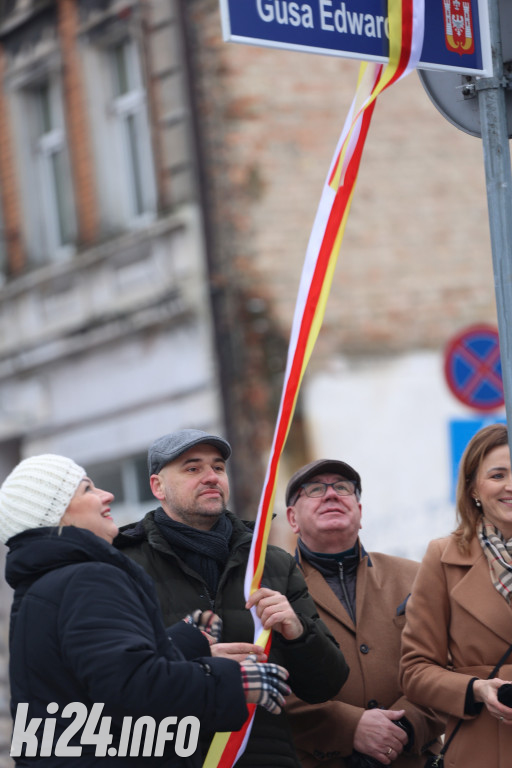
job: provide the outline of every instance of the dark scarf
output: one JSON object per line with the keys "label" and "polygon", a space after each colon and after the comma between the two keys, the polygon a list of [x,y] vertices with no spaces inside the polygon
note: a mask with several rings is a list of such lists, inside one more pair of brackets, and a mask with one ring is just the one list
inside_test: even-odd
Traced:
{"label": "dark scarf", "polygon": [[359,562],[359,546],[358,542],[350,549],[337,553],[320,553],[311,551],[299,537],[297,542],[300,550],[304,558],[310,562],[318,570],[324,574],[334,573],[338,573],[338,563],[342,563],[350,570],[356,570]]}
{"label": "dark scarf", "polygon": [[297,544],[303,557],[307,561],[322,574],[328,584],[343,605],[354,622],[356,614],[356,587],[357,569],[360,561],[359,542],[355,544],[353,548],[337,553],[319,553],[311,551],[299,537]]}
{"label": "dark scarf", "polygon": [[154,514],[154,520],[161,534],[172,547],[174,552],[191,568],[197,572],[205,582],[212,597],[216,594],[220,576],[226,565],[229,555],[229,544],[232,533],[232,523],[224,513],[209,531],[199,530],[171,519],[160,507]]}

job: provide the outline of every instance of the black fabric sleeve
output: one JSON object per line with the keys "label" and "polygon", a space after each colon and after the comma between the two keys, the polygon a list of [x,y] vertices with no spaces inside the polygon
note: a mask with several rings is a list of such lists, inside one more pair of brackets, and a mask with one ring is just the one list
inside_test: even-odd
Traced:
{"label": "black fabric sleeve", "polygon": [[184,621],[180,621],[166,628],[166,632],[183,654],[188,661],[198,657],[210,655],[210,645],[207,639],[200,630]]}
{"label": "black fabric sleeve", "polygon": [[149,715],[159,719],[169,716],[197,716],[205,729],[229,731],[240,729],[248,715],[238,663],[227,659],[200,658],[194,661],[174,660],[172,646],[161,622],[156,627],[156,617],[149,614],[130,577],[111,565],[92,563],[77,571],[69,581],[59,609],[58,626],[63,659],[94,702],[103,702],[107,713],[117,721],[128,715],[138,716]]}
{"label": "black fabric sleeve", "polygon": [[473,686],[475,681],[480,678],[474,677],[469,681],[466,693],[464,708],[464,714],[472,716],[478,715],[482,710],[483,706],[483,702],[476,702],[474,696]]}

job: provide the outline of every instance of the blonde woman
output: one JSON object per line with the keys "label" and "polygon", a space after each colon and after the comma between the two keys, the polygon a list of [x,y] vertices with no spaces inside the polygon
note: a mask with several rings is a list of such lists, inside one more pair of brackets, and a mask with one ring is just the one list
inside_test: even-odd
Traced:
{"label": "blonde woman", "polygon": [[7,544],[6,579],[14,589],[10,631],[10,678],[14,726],[11,752],[18,766],[76,766],[80,768],[108,764],[137,766],[142,764],[196,768],[203,763],[197,747],[200,727],[224,731],[240,729],[249,714],[245,702],[259,703],[271,711],[279,712],[289,690],[284,681],[288,675],[283,667],[209,656],[209,641],[194,627],[181,622],[170,632],[164,628],[152,582],[142,569],[110,545],[118,530],[111,516],[112,493],[98,489],[80,466],[66,457],[47,454],[24,459],[9,475],[0,489],[0,539]]}

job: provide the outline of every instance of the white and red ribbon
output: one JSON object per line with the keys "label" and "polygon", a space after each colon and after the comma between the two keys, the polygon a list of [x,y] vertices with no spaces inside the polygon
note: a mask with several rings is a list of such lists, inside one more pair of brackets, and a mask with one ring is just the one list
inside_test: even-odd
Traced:
{"label": "white and red ribbon", "polygon": [[[309,240],[298,293],[291,333],[282,396],[254,532],[244,584],[246,599],[260,586],[264,565],[276,488],[279,465],[292,420],[301,383],[321,326],[356,182],[363,150],[378,95],[414,69],[420,60],[424,33],[425,0],[388,0],[389,36],[389,60],[387,65],[362,63],[360,70],[357,89],[328,173]],[[243,753],[250,733],[255,707],[250,704],[250,716],[241,731],[216,734],[202,768],[231,768]],[[255,625],[255,642],[268,649],[271,641],[270,633],[264,630],[253,608],[252,613]]]}

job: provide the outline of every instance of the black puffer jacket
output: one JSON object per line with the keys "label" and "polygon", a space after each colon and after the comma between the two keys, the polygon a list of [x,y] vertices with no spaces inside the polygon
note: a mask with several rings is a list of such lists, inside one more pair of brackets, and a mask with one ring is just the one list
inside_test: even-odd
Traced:
{"label": "black puffer jacket", "polygon": [[[82,703],[90,714],[93,703],[104,703],[101,715],[113,717],[109,730],[113,737],[110,747],[117,747],[123,718],[133,717],[132,734],[135,721],[141,716],[153,716],[157,726],[165,717],[197,716],[205,729],[235,730],[241,727],[247,716],[239,666],[235,661],[209,658],[208,644],[198,631],[180,622],[173,636],[165,630],[151,581],[139,566],[89,531],[65,526],[60,534],[57,528],[42,528],[25,532],[9,539],[5,578],[15,590],[10,629],[10,676],[13,719],[19,703],[29,703],[28,718],[48,718],[47,705],[52,702],[58,705],[53,746],[73,720],[62,716],[63,707],[72,703]],[[45,767],[77,765],[82,768],[109,764],[119,766],[160,765],[196,768],[202,764],[201,755],[176,757],[173,741],[167,741],[165,757],[95,757],[95,744],[82,744],[82,757],[19,757],[16,765]],[[191,645],[187,656],[200,650],[205,657],[189,663],[177,645],[177,635]],[[69,741],[70,746],[80,745],[81,729]],[[43,728],[35,732],[40,747]]]}
{"label": "black puffer jacket", "polygon": [[[140,523],[124,527],[113,544],[144,567],[155,583],[165,623],[172,623],[195,607],[214,610],[223,620],[222,642],[253,642],[254,625],[250,612],[246,609],[243,587],[245,571],[252,537],[251,529],[231,513],[227,513],[233,526],[228,562],[221,576],[216,596],[209,595],[207,586],[198,574],[179,559],[154,522],[154,512],[149,512]],[[323,702],[337,694],[348,674],[348,667],[333,637],[319,618],[302,576],[293,558],[280,548],[269,545],[261,585],[279,591],[286,596],[305,627],[305,633],[299,640],[288,642],[278,632],[274,632],[269,660],[287,668],[290,674],[289,684],[297,696],[311,703]],[[299,765],[292,742],[285,713],[275,716],[258,707],[246,751],[237,763],[237,768],[256,767],[295,768]]]}

